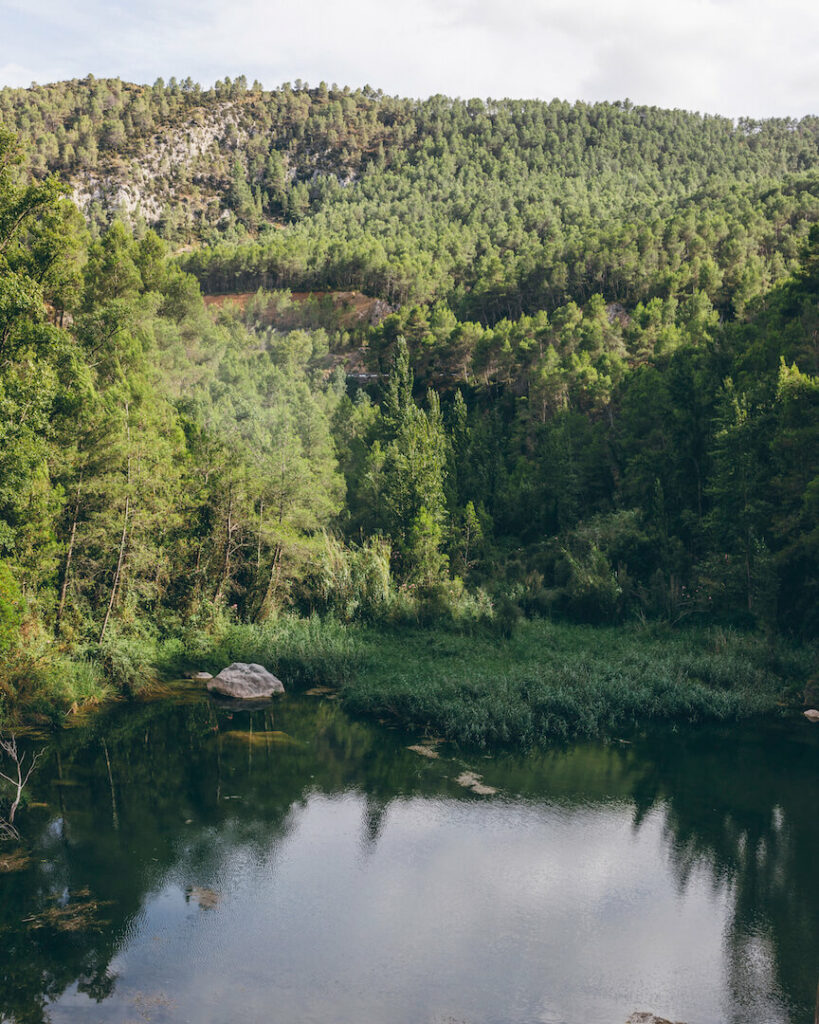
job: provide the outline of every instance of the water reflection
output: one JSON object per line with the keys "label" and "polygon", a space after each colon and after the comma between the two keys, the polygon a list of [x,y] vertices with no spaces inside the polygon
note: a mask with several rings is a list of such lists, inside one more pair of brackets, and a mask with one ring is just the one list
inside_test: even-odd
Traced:
{"label": "water reflection", "polygon": [[[812,804],[819,780],[819,736],[792,723],[750,728],[659,733],[521,757],[481,758],[443,747],[437,761],[406,749],[412,739],[347,718],[333,701],[286,697],[270,711],[229,713],[192,694],[187,701],[117,709],[54,739],[49,762],[38,772],[25,820],[31,861],[24,869],[0,875],[0,1018],[20,1024],[72,1021],[320,1021],[617,1022],[637,1008],[692,1022],[812,1021],[819,954],[819,898],[813,888],[819,827]],[[468,769],[500,793],[479,797],[455,781]]]}

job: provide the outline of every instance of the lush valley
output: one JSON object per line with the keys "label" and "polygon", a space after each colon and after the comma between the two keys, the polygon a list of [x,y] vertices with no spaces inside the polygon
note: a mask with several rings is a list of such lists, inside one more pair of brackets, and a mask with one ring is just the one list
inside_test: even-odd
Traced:
{"label": "lush valley", "polygon": [[742,122],[630,105],[399,99],[373,91],[287,85],[273,92],[226,80],[207,92],[189,82],[141,86],[91,79],[0,93],[0,720],[32,709],[48,716],[224,655],[252,654],[261,630],[264,658],[296,679],[340,683],[351,709],[409,720],[472,742],[525,741],[616,727],[643,716],[732,717],[795,699],[813,672],[819,617],[819,219],[819,120]]}

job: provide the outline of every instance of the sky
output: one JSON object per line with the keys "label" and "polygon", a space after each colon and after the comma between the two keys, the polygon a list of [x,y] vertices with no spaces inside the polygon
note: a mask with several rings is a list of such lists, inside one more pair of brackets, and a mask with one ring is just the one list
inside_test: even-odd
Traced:
{"label": "sky", "polygon": [[819,115],[819,2],[811,0],[363,0],[130,0],[0,0],[0,85],[25,86],[94,74],[150,83],[158,77],[190,77],[206,86],[225,76],[258,79],[269,89],[286,81],[360,86],[368,84],[390,94],[424,97],[437,93],[466,97],[618,100],[739,117]]}

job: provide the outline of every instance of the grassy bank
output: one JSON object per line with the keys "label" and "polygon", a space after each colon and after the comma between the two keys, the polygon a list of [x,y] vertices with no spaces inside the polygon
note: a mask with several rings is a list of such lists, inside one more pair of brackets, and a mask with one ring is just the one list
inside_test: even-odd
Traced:
{"label": "grassy bank", "polygon": [[780,701],[793,700],[815,662],[815,652],[720,630],[674,631],[589,627],[534,621],[522,623],[512,639],[500,641],[487,635],[472,637],[416,632],[389,636],[366,634],[364,670],[343,687],[345,706],[352,712],[389,717],[458,741],[481,746],[502,744],[531,745],[574,736],[610,733],[633,723],[657,719],[691,721],[736,719],[774,710]]}
{"label": "grassy bank", "polygon": [[49,720],[56,725],[67,715],[80,708],[88,708],[116,697],[121,691],[107,674],[103,663],[96,652],[53,650],[48,644],[33,645],[7,657],[0,665],[0,729],[28,719]]}
{"label": "grassy bank", "polygon": [[218,618],[205,629],[194,625],[177,636],[160,640],[149,637],[127,637],[112,633],[104,643],[62,651],[46,644],[31,645],[0,666],[0,727],[33,718],[57,725],[72,711],[121,697],[130,698],[152,689],[156,684],[180,678],[187,669],[202,669],[215,673],[234,661],[254,662],[268,666],[288,682],[288,687],[301,689],[320,684],[343,685],[362,669],[364,662],[361,630],[327,619],[284,616],[261,625],[241,624]]}
{"label": "grassy bank", "polygon": [[158,678],[174,679],[190,668],[216,671],[235,660],[265,664],[295,690],[321,684],[338,687],[350,713],[389,719],[473,746],[531,745],[574,736],[611,733],[636,723],[659,719],[684,721],[729,720],[777,710],[780,704],[796,701],[807,679],[815,672],[816,650],[717,628],[677,631],[662,627],[587,627],[536,620],[520,622],[510,639],[480,627],[468,633],[435,628],[381,628],[345,625],[329,619],[284,617],[258,626],[225,622],[158,643],[118,640],[88,657],[73,661],[62,655],[41,667],[19,672],[17,689],[6,687],[6,708],[50,715],[56,721],[75,704],[93,703],[117,693],[131,695]]}
{"label": "grassy bank", "polygon": [[364,634],[360,628],[315,616],[308,618],[284,616],[261,624],[226,623],[212,630],[194,630],[164,644],[158,649],[157,666],[165,677],[178,676],[187,669],[202,669],[214,674],[232,662],[258,663],[265,666],[283,679],[289,688],[303,689],[315,685],[346,686],[363,671],[365,660]]}
{"label": "grassy bank", "polygon": [[339,687],[346,708],[353,713],[387,718],[469,744],[483,746],[503,744],[530,745],[573,736],[609,733],[636,722],[657,719],[691,721],[736,719],[775,710],[781,702],[793,701],[815,666],[815,651],[721,629],[686,630],[586,627],[535,620],[520,623],[512,638],[501,638],[486,629],[467,634],[438,629],[382,629],[348,626],[316,618],[307,620],[284,619],[261,626],[230,625],[220,636],[177,646],[166,671],[188,665],[214,670],[234,660],[264,663],[294,688],[324,683]]}

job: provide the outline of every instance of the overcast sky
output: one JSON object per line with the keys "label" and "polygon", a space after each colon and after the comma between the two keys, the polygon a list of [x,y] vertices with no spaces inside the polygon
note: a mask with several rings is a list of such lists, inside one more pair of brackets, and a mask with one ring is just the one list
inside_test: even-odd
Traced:
{"label": "overcast sky", "polygon": [[218,78],[243,74],[270,87],[299,78],[310,83],[369,84],[388,93],[423,97],[437,92],[464,97],[529,97],[598,100],[630,99],[635,102],[737,116],[819,115],[819,1],[811,0],[407,0],[129,0],[0,0],[0,85],[24,86],[92,74],[142,82],[189,75],[206,86]]}

